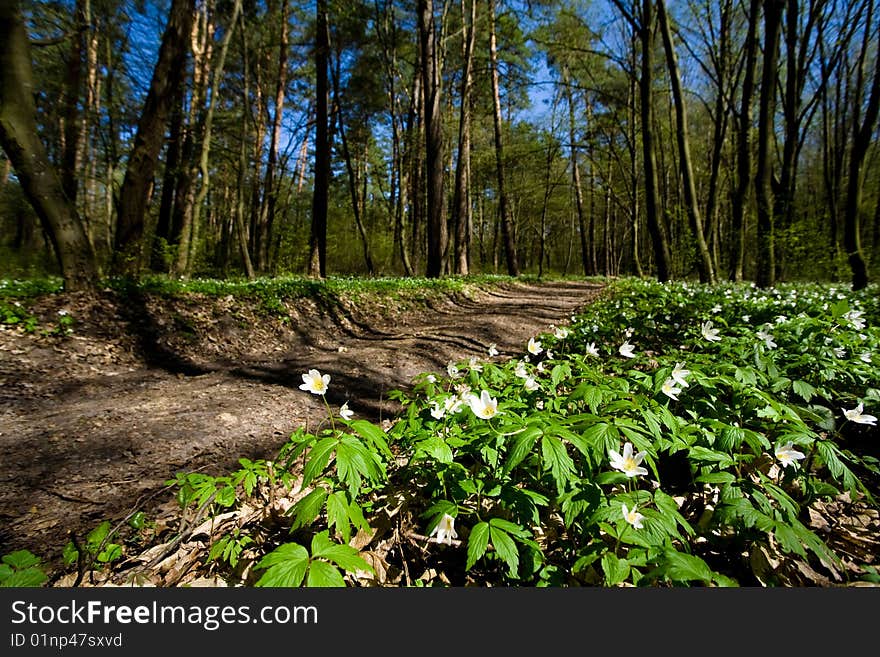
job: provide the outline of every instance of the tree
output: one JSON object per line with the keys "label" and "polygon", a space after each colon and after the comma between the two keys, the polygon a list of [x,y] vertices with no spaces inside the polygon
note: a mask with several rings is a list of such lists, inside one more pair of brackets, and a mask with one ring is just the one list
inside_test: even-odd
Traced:
{"label": "tree", "polygon": [[328,6],[327,0],[316,0],[316,30],[314,54],[316,73],[315,163],[312,211],[309,245],[308,276],[315,278],[326,278],[327,222],[329,187],[331,173],[328,104],[329,98],[328,72],[330,47],[329,43]]}
{"label": "tree", "polygon": [[771,287],[775,282],[774,213],[773,201],[771,152],[773,145],[776,75],[782,12],[785,0],[767,0],[764,4],[764,57],[762,69],[758,118],[756,192],[758,214],[757,229],[757,269],[756,284],[760,287]]}
{"label": "tree", "polygon": [[114,273],[136,274],[140,268],[141,250],[144,231],[144,218],[159,154],[163,144],[168,121],[178,85],[182,84],[184,66],[180,65],[187,51],[195,7],[195,0],[173,0],[147,97],[140,118],[133,146],[129,157],[124,180],[120,191],[113,263]]}
{"label": "tree", "polygon": [[691,230],[697,245],[698,267],[701,283],[715,283],[715,277],[713,265],[705,237],[703,222],[699,209],[689,143],[687,117],[679,70],[666,9],[665,0],[658,0],[657,8],[659,21],[672,87],[676,121],[676,135],[679,151],[679,159],[686,209]]}
{"label": "tree", "polygon": [[91,289],[99,279],[99,271],[93,250],[75,206],[75,201],[65,194],[59,174],[52,165],[37,130],[33,77],[29,42],[18,2],[2,1],[0,5],[0,143],[14,169],[22,190],[35,211],[53,246],[65,287],[67,291]]}
{"label": "tree", "polygon": [[[853,119],[853,137],[850,155],[844,227],[844,244],[852,273],[852,290],[864,289],[868,284],[868,274],[860,238],[860,222],[859,215],[862,197],[863,175],[862,169],[880,111],[880,49],[875,49],[875,63],[872,82],[864,117],[860,117],[861,90],[864,84],[864,65],[869,46],[874,5],[873,0],[869,0],[864,36],[857,69],[857,94]],[[878,46],[880,46],[880,31],[878,31]]]}
{"label": "tree", "polygon": [[436,278],[442,274],[448,245],[448,232],[446,220],[446,205],[444,187],[444,152],[441,101],[441,63],[438,48],[438,36],[435,21],[433,0],[417,0],[419,42],[420,46],[422,87],[424,95],[425,157],[428,215],[426,276]]}
{"label": "tree", "polygon": [[504,245],[508,276],[518,276],[520,272],[513,226],[509,211],[507,194],[505,188],[504,156],[499,82],[498,59],[496,40],[496,9],[495,0],[489,0],[488,16],[490,22],[489,37],[490,60],[493,104],[493,118],[498,200],[502,237]]}

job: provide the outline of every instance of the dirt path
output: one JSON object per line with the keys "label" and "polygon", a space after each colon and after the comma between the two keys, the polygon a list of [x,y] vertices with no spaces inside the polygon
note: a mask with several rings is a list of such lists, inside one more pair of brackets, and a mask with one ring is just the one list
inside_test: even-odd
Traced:
{"label": "dirt path", "polygon": [[162,308],[145,299],[142,307],[121,308],[110,298],[52,297],[41,310],[46,317],[72,307],[77,320],[75,332],[67,336],[30,335],[2,326],[0,336],[0,554],[25,547],[49,560],[56,559],[72,530],[81,536],[105,519],[118,520],[137,507],[149,513],[174,503],[163,484],[177,472],[198,469],[217,475],[234,467],[238,458],[272,457],[296,427],[315,424],[326,412],[320,399],[298,389],[302,373],[313,367],[332,375],[327,401],[337,406],[347,400],[357,416],[375,420],[394,414],[395,407],[386,400],[389,390],[406,388],[417,373],[444,370],[448,361],[487,356],[487,345],[496,343],[500,360],[523,354],[528,338],[549,329],[550,324],[564,324],[601,290],[595,283],[567,282],[505,285],[472,297],[445,298],[427,309],[396,312],[391,301],[385,308],[320,309],[304,301],[291,308],[292,322],[267,327],[231,298],[202,307],[197,302]]}

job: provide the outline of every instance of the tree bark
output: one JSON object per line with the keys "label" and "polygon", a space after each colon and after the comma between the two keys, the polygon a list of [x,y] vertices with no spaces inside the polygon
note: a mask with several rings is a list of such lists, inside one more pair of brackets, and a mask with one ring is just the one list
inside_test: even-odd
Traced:
{"label": "tree bark", "polygon": [[767,0],[764,4],[764,59],[762,71],[758,121],[758,146],[756,184],[756,194],[758,211],[757,232],[757,271],[756,282],[759,287],[765,288],[773,286],[775,282],[774,208],[773,200],[771,151],[773,144],[776,75],[782,10],[785,0]]}
{"label": "tree bark", "polygon": [[653,0],[643,0],[641,23],[639,27],[639,34],[641,45],[640,110],[642,132],[643,163],[645,178],[645,208],[648,230],[652,242],[658,281],[665,282],[671,278],[671,256],[665,220],[661,217],[658,201],[658,183],[655,144],[653,90],[654,44],[653,31],[654,27]]}
{"label": "tree bark", "polygon": [[326,278],[327,219],[330,176],[330,153],[328,105],[329,101],[328,71],[329,61],[328,0],[317,0],[316,9],[316,37],[314,54],[316,70],[316,117],[315,140],[315,167],[311,224],[309,247],[308,276],[315,278]]}
{"label": "tree bark", "polygon": [[181,84],[185,67],[180,64],[185,56],[193,20],[195,0],[173,0],[149,90],[139,122],[133,148],[130,154],[125,176],[120,193],[113,263],[114,273],[136,275],[140,268],[142,240],[144,232],[144,217],[153,182],[153,177],[158,158],[164,139],[167,122],[177,86]]}
{"label": "tree bark", "polygon": [[439,60],[437,30],[436,32],[433,0],[418,0],[417,4],[422,83],[424,95],[425,157],[427,201],[427,244],[426,277],[435,278],[442,274],[448,245],[448,234],[444,185],[444,153],[441,99],[441,64]]}
{"label": "tree bark", "polygon": [[14,169],[24,194],[34,209],[54,248],[65,289],[69,291],[91,289],[98,283],[99,271],[94,253],[72,199],[68,198],[64,192],[60,176],[50,163],[47,152],[38,134],[30,46],[18,2],[0,2],[0,143]]}
{"label": "tree bark", "polygon": [[496,9],[495,0],[489,0],[489,6],[488,11],[490,24],[489,31],[490,61],[493,103],[493,120],[495,147],[496,173],[498,188],[498,203],[502,237],[504,245],[508,276],[519,276],[519,264],[512,222],[508,206],[508,200],[505,187],[505,176],[499,77],[495,22],[496,22]]}
{"label": "tree bark", "polygon": [[757,30],[761,4],[761,0],[750,0],[746,40],[744,45],[745,57],[737,136],[737,173],[736,186],[732,194],[731,221],[733,236],[731,279],[738,282],[744,278],[746,209],[752,184],[752,110],[758,46]]}
{"label": "tree bark", "polygon": [[702,283],[715,283],[715,275],[711,257],[705,237],[702,217],[699,208],[689,145],[687,116],[678,65],[664,0],[658,0],[657,7],[659,23],[671,82],[676,120],[676,137],[679,150],[679,162],[684,194],[683,193],[690,228],[697,245],[698,265],[699,276]]}
{"label": "tree bark", "polygon": [[844,244],[852,274],[852,290],[860,290],[868,286],[867,267],[862,249],[860,235],[860,209],[862,194],[863,164],[871,143],[871,139],[880,111],[880,58],[875,47],[875,63],[871,88],[864,117],[860,117],[861,90],[864,84],[864,62],[868,51],[874,3],[870,0],[864,34],[864,39],[857,70],[856,101],[853,113],[853,139],[850,154],[844,222]]}
{"label": "tree bark", "polygon": [[476,0],[470,0],[470,8],[468,12],[465,0],[461,0],[461,9],[463,28],[462,50],[463,66],[461,86],[458,143],[458,160],[456,170],[453,203],[453,224],[455,228],[455,274],[467,275],[469,271],[472,218],[469,184],[470,178],[471,124],[471,101],[473,58],[475,42]]}

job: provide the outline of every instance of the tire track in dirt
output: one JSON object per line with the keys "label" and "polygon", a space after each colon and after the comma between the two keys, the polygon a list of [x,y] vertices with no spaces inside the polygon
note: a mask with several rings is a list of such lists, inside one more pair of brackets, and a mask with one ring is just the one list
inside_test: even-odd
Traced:
{"label": "tire track in dirt", "polygon": [[[523,355],[528,338],[569,321],[572,314],[595,298],[602,286],[584,281],[503,284],[469,298],[458,296],[432,302],[427,310],[408,311],[383,321],[376,313],[365,313],[366,319],[337,311],[335,315],[302,314],[284,342],[272,347],[276,355],[203,362],[200,374],[192,376],[149,365],[135,357],[126,366],[67,371],[63,353],[27,345],[27,336],[0,333],[0,427],[0,555],[22,547],[56,562],[71,530],[80,537],[104,520],[119,520],[135,508],[156,514],[176,504],[163,484],[178,472],[200,469],[209,474],[221,474],[236,466],[237,458],[271,458],[297,427],[314,425],[327,416],[323,401],[298,389],[302,373],[313,367],[332,376],[326,399],[335,409],[347,400],[357,416],[377,421],[395,414],[396,406],[387,400],[388,391],[407,388],[415,375],[425,371],[444,372],[449,360],[487,359],[488,344],[496,343],[500,360]],[[39,361],[24,369],[15,359],[26,357]]]}

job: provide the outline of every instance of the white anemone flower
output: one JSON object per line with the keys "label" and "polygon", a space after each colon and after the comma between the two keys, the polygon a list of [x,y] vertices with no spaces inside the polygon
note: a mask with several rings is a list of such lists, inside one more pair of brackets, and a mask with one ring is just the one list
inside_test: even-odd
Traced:
{"label": "white anemone flower", "polygon": [[438,419],[442,419],[445,414],[445,408],[440,406],[436,401],[432,401],[430,413],[433,418]]}
{"label": "white anemone flower", "polygon": [[864,408],[863,403],[859,403],[854,409],[846,410],[848,409],[843,409],[845,417],[850,421],[861,424],[876,425],[877,419],[875,416],[863,413]]}
{"label": "white anemone flower", "polygon": [[678,400],[677,395],[682,391],[680,387],[676,386],[676,381],[670,377],[663,383],[661,389],[663,393],[674,400]]}
{"label": "white anemone flower", "polygon": [[524,379],[530,377],[525,367],[524,361],[518,361],[515,367],[514,372],[515,376],[519,377]]}
{"label": "white anemone flower", "polygon": [[302,374],[303,383],[298,387],[302,390],[310,392],[317,395],[325,395],[331,379],[329,374],[322,375],[317,369],[310,369],[308,373]]}
{"label": "white anemone flower", "polygon": [[534,338],[530,338],[527,345],[527,348],[530,354],[536,355],[540,354],[543,350],[540,341],[536,341]]}
{"label": "white anemone flower", "polygon": [[619,348],[619,353],[623,356],[627,358],[633,358],[635,355],[633,351],[635,347],[626,340]]}
{"label": "white anemone flower", "polygon": [[671,379],[679,386],[688,388],[689,384],[685,378],[690,375],[690,370],[685,369],[685,364],[677,362],[670,375]]}
{"label": "white anemone flower", "polygon": [[858,357],[864,362],[870,364],[872,361],[872,353],[870,352],[864,352]]}
{"label": "white anemone flower", "polygon": [[531,391],[537,390],[541,387],[533,377],[529,376],[524,381],[524,386],[526,390]]}
{"label": "white anemone flower", "polygon": [[595,344],[595,342],[591,342],[585,346],[586,353],[597,358],[600,354],[598,349]]}
{"label": "white anemone flower", "polygon": [[498,355],[499,353],[496,343],[491,343],[488,347],[488,353],[489,357],[493,357]]}
{"label": "white anemone flower", "polygon": [[649,471],[640,465],[647,454],[646,450],[633,454],[634,449],[632,443],[627,442],[624,446],[622,455],[614,450],[609,450],[609,455],[611,467],[621,471],[628,477],[634,477],[640,475],[647,475]]}
{"label": "white anemone flower", "polygon": [[456,378],[460,376],[460,371],[457,365],[452,361],[447,362],[447,374],[452,378]]}
{"label": "white anemone flower", "polygon": [[342,418],[346,420],[350,420],[353,417],[354,413],[349,407],[346,401],[341,407],[339,413]]}
{"label": "white anemone flower", "polygon": [[439,523],[435,526],[430,535],[432,537],[436,537],[437,543],[446,543],[450,545],[452,544],[452,540],[457,538],[458,535],[454,528],[454,517],[448,514],[444,514]]}
{"label": "white anemone flower", "polygon": [[833,351],[836,357],[841,359],[845,357],[846,353],[845,348],[841,347],[835,347],[834,346]]}
{"label": "white anemone flower", "polygon": [[471,357],[469,360],[469,369],[477,372],[481,372],[483,368],[476,357]]}
{"label": "white anemone flower", "polygon": [[862,330],[865,326],[865,321],[862,319],[863,311],[855,310],[851,310],[843,315],[843,318],[847,319],[856,330]]}
{"label": "white anemone flower", "polygon": [[564,327],[557,327],[554,332],[555,339],[563,340],[568,337],[569,333],[568,329]]}
{"label": "white anemone flower", "polygon": [[631,510],[629,510],[626,504],[622,503],[621,505],[622,515],[625,520],[636,529],[642,529],[643,525],[644,515],[638,512],[636,506]]}
{"label": "white anemone flower", "polygon": [[774,340],[773,335],[763,330],[756,331],[756,337],[764,342],[767,348],[770,349],[775,348],[777,345]]}
{"label": "white anemone flower", "polygon": [[721,337],[719,337],[719,329],[713,328],[713,322],[711,320],[704,322],[701,326],[701,333],[703,338],[708,341],[712,342],[721,340]]}
{"label": "white anemone flower", "polygon": [[498,404],[497,399],[491,398],[488,391],[482,390],[480,397],[472,394],[468,398],[468,405],[476,416],[482,419],[490,419],[498,414],[497,406]]}
{"label": "white anemone flower", "polygon": [[457,396],[449,396],[444,401],[444,412],[451,414],[459,412],[461,409],[463,402],[461,398]]}
{"label": "white anemone flower", "polygon": [[782,446],[775,449],[775,456],[784,467],[793,466],[797,469],[799,460],[805,459],[805,454],[799,451],[794,449],[793,444],[790,440],[789,442]]}

